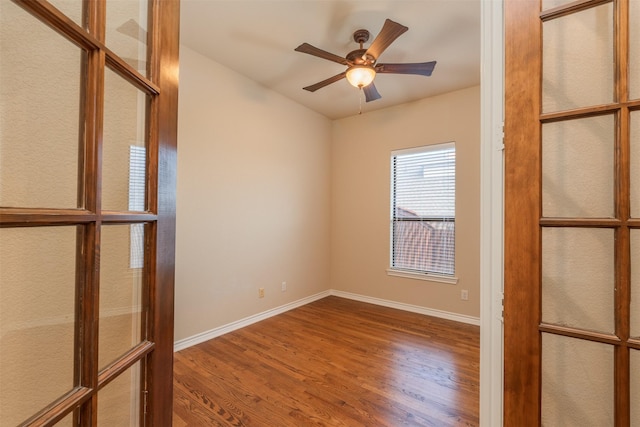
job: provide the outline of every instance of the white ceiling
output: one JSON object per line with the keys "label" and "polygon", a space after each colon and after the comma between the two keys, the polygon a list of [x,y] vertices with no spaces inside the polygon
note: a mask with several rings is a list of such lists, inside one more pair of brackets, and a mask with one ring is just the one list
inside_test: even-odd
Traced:
{"label": "white ceiling", "polygon": [[393,42],[380,56],[378,63],[422,62],[436,60],[437,64],[431,77],[407,75],[381,74],[376,77],[375,84],[382,98],[362,105],[363,112],[391,106],[480,84],[480,0],[390,0],[386,1],[322,0],[181,0],[181,42],[192,49],[241,74],[331,119],[358,114],[361,94],[344,79],[312,93],[301,89],[342,72],[346,67],[337,63],[294,51],[297,46],[304,42],[342,57],[359,46],[352,40],[353,31],[362,28],[369,30],[372,38],[363,47],[368,47],[380,30],[386,17],[406,26],[410,29]]}

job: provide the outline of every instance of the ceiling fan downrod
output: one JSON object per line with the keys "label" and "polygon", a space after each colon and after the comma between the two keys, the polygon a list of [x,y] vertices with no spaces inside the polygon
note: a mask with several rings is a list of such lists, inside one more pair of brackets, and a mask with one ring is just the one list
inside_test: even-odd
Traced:
{"label": "ceiling fan downrod", "polygon": [[363,44],[369,40],[370,36],[370,34],[368,30],[364,29],[359,29],[354,32],[353,36],[353,40],[360,45],[360,49],[363,49]]}

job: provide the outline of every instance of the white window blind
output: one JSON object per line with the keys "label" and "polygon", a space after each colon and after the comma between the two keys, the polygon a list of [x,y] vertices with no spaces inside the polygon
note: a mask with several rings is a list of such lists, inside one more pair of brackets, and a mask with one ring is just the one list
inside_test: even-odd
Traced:
{"label": "white window blind", "polygon": [[[129,192],[128,209],[131,211],[136,211],[140,212],[145,210],[146,167],[146,147],[131,145],[129,155]],[[144,268],[144,224],[131,224],[130,229],[130,268]]]}
{"label": "white window blind", "polygon": [[447,143],[413,149],[392,152],[392,190],[391,231],[392,235],[391,262],[391,269],[454,276],[455,269],[455,143]]}

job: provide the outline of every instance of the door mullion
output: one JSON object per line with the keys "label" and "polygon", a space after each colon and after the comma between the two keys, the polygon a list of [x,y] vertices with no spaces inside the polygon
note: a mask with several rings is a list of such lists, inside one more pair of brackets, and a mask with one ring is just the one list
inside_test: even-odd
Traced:
{"label": "door mullion", "polygon": [[96,349],[98,312],[93,308],[99,306],[97,282],[98,271],[96,267],[98,256],[96,249],[96,243],[99,239],[99,224],[93,223],[84,227],[84,245],[82,258],[83,262],[82,270],[78,281],[80,285],[78,304],[78,317],[77,321],[80,337],[78,346],[80,363],[80,385],[91,390],[91,397],[81,406],[78,414],[79,420],[75,425],[86,426],[95,426],[97,401],[94,396],[98,384],[97,367],[97,353]]}
{"label": "door mullion", "polygon": [[624,107],[618,112],[616,139],[616,177],[615,182],[616,216],[620,221],[620,226],[616,229],[615,256],[615,331],[620,340],[620,344],[615,349],[615,417],[617,426],[628,426],[630,422],[630,364],[628,342],[630,334],[630,311],[631,275],[630,268],[631,264],[630,253],[630,230],[628,222],[630,214],[630,169],[629,112],[628,108]]}
{"label": "door mullion", "polygon": [[538,119],[541,111],[541,79],[531,76],[541,76],[541,58],[542,41],[541,36],[540,5],[536,2],[505,2],[505,38],[510,41],[505,46],[505,208],[504,345],[504,425],[540,425],[540,392],[541,372],[540,357],[541,339],[538,327],[540,320],[540,303],[541,271],[539,261],[541,254],[540,206],[541,190],[540,138],[541,130]]}
{"label": "door mullion", "polygon": [[[86,246],[84,255],[86,262],[84,272],[84,298],[81,304],[81,328],[84,332],[82,347],[82,364],[83,384],[92,390],[91,397],[80,408],[80,426],[88,427],[97,425],[98,352],[99,335],[99,293],[100,267],[101,213],[102,149],[105,53],[96,48],[88,53],[85,79],[88,90],[84,102],[85,144],[84,183],[84,201],[86,209],[95,213],[96,221],[87,227]],[[85,14],[87,31],[98,40],[104,43],[106,5],[103,0],[86,2]]]}
{"label": "door mullion", "polygon": [[615,260],[616,264],[615,321],[616,333],[622,342],[615,350],[615,397],[615,422],[617,426],[630,426],[630,356],[627,344],[630,334],[631,263],[630,252],[630,230],[628,222],[630,217],[630,113],[627,103],[628,99],[629,43],[629,7],[628,0],[615,1],[614,27],[615,31],[615,98],[621,107],[618,113],[616,131],[616,183],[615,187],[616,217],[622,222],[616,233]]}
{"label": "door mullion", "polygon": [[152,247],[153,270],[148,273],[150,299],[148,331],[156,346],[146,364],[149,396],[146,425],[154,426],[168,424],[172,417],[172,384],[174,324],[173,306],[174,302],[174,273],[172,268],[167,268],[175,262],[175,178],[177,127],[178,85],[177,75],[179,51],[179,40],[176,36],[179,32],[180,3],[176,0],[153,0],[152,5],[152,52],[150,57],[152,81],[161,88],[161,92],[155,100],[152,110],[152,115],[157,121],[150,135],[151,144],[157,145],[157,152],[148,159],[157,164],[158,169],[148,179],[155,185],[148,187],[150,200],[149,209],[156,210],[158,217],[153,234],[155,238]]}

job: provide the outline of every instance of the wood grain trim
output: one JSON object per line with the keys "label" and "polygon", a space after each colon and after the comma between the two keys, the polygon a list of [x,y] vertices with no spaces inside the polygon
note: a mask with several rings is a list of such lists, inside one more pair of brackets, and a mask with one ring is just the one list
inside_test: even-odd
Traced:
{"label": "wood grain trim", "polygon": [[85,210],[63,209],[44,209],[0,208],[0,227],[5,227],[53,225],[58,225],[81,224],[95,221],[96,217],[95,213]]}
{"label": "wood grain trim", "polygon": [[42,0],[12,0],[17,4],[26,10],[45,24],[78,46],[86,50],[95,50],[103,47],[102,43],[83,28],[62,13],[52,5],[46,1]]}
{"label": "wood grain trim", "polygon": [[84,224],[94,222],[100,218],[101,222],[108,223],[136,223],[149,222],[157,220],[157,215],[150,213],[121,212],[109,211],[101,215],[82,210],[62,210],[40,209],[18,209],[12,210],[5,208],[0,208],[0,227],[22,227],[56,225],[65,225]]}
{"label": "wood grain trim", "polygon": [[150,95],[156,95],[160,93],[160,88],[154,83],[143,75],[106,47],[104,49],[106,57],[106,63],[110,69],[133,84],[134,86]]}
{"label": "wood grain trim", "polygon": [[4,227],[56,225],[82,224],[94,222],[99,218],[103,223],[134,223],[149,222],[157,220],[157,215],[146,212],[133,212],[103,211],[101,216],[87,210],[47,209],[24,209],[0,208],[0,227]]}
{"label": "wood grain trim", "polygon": [[150,354],[147,374],[149,397],[146,424],[150,426],[167,426],[172,424],[173,384],[174,299],[176,194],[177,150],[178,80],[180,5],[179,0],[154,0],[152,4],[153,23],[151,39],[150,75],[153,81],[162,89],[155,102],[157,126],[157,134],[151,134],[151,138],[157,138],[157,161],[158,169],[149,172],[157,175],[157,187],[148,190],[155,193],[148,202],[152,210],[157,202],[157,220],[152,231],[157,240],[152,248],[155,264],[151,265],[149,336],[156,346],[154,351]]}
{"label": "wood grain trim", "polygon": [[541,114],[540,119],[543,123],[558,121],[564,121],[570,119],[596,116],[600,115],[604,115],[608,113],[613,114],[623,108],[627,108],[630,110],[640,110],[640,100],[630,100],[624,102],[579,108],[569,110],[565,110],[557,112],[549,112]]}
{"label": "wood grain trim", "polygon": [[597,6],[608,3],[612,3],[612,0],[578,0],[564,5],[545,10],[540,13],[540,18],[544,21],[546,21],[558,18],[578,12]]}
{"label": "wood grain trim", "polygon": [[[83,119],[86,127],[84,147],[86,151],[84,169],[85,207],[99,214],[102,206],[102,151],[104,120],[104,78],[105,56],[102,50],[104,46],[106,3],[102,0],[86,1],[87,35],[99,41],[98,49],[93,49],[87,52],[87,66],[86,95],[83,100],[86,114]],[[81,384],[92,389],[91,399],[79,408],[76,421],[82,426],[96,426],[98,417],[97,411],[98,361],[99,330],[100,254],[101,230],[100,214],[95,221],[85,227],[85,249],[78,248],[78,257],[83,257],[85,263],[84,282],[79,284],[79,297],[77,304],[80,309],[79,316],[81,329],[80,357]]]}
{"label": "wood grain trim", "polygon": [[619,337],[614,334],[610,334],[592,331],[587,331],[582,329],[546,323],[541,323],[538,329],[542,332],[550,333],[585,340],[596,342],[605,343],[613,345],[621,345],[622,343]]}
{"label": "wood grain trim", "polygon": [[83,387],[78,387],[43,409],[32,417],[20,424],[20,426],[39,427],[52,426],[61,420],[70,413],[73,408],[85,401],[91,396],[91,389]]}
{"label": "wood grain trim", "polygon": [[542,113],[540,117],[541,122],[548,123],[558,121],[565,121],[571,119],[577,119],[616,113],[620,109],[620,105],[616,103],[617,104],[606,104],[562,111]]}
{"label": "wood grain trim", "polygon": [[627,345],[630,335],[631,266],[630,245],[630,231],[628,224],[631,203],[630,164],[631,149],[630,134],[630,111],[627,105],[629,84],[629,51],[629,6],[627,1],[615,1],[614,6],[614,26],[615,48],[614,52],[615,68],[615,92],[616,100],[621,106],[617,116],[616,125],[616,160],[615,164],[616,176],[615,194],[617,211],[616,216],[626,225],[616,230],[615,251],[615,304],[616,334],[624,344],[615,348],[614,392],[615,396],[615,425],[624,426],[631,424],[630,355]]}
{"label": "wood grain trim", "polygon": [[116,361],[103,369],[98,375],[98,388],[102,388],[147,355],[152,352],[155,346],[154,343],[147,341],[143,341],[124,355],[119,357]]}
{"label": "wood grain trim", "polygon": [[505,19],[505,221],[504,328],[504,426],[540,425],[540,358],[541,338],[537,327],[540,322],[540,286],[541,274],[539,264],[541,242],[539,220],[541,216],[540,207],[541,192],[540,141],[541,82],[539,77],[531,77],[541,75],[541,34],[540,7],[538,1],[513,1],[504,3]]}
{"label": "wood grain trim", "polygon": [[621,220],[612,218],[568,218],[544,217],[539,220],[541,226],[550,227],[577,227],[600,228],[613,228],[620,227],[623,223]]}

